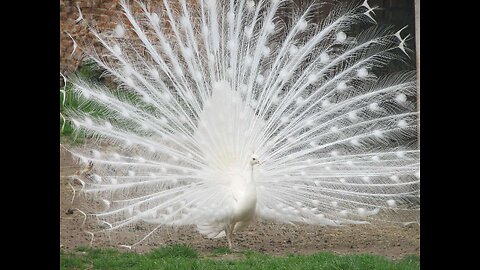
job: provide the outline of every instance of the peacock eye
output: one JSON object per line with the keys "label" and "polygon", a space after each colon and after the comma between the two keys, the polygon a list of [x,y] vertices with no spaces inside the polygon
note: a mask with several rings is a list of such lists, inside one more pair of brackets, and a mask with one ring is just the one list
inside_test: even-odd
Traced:
{"label": "peacock eye", "polygon": [[256,160],[256,158],[253,158],[253,160]]}

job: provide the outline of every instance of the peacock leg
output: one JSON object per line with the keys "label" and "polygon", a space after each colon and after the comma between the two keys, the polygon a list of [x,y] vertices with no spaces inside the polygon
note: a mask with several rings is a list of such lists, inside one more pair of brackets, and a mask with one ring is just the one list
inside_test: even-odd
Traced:
{"label": "peacock leg", "polygon": [[227,226],[225,230],[227,240],[229,247],[229,248],[231,251],[233,246],[232,241],[232,226],[228,225]]}
{"label": "peacock leg", "polygon": [[227,239],[229,247],[230,251],[231,250],[233,246],[230,238],[230,233],[227,234]]}

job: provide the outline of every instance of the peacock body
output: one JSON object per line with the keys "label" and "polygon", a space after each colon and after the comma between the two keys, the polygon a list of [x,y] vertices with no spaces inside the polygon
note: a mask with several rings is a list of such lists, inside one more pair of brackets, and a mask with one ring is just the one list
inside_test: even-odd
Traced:
{"label": "peacock body", "polygon": [[[120,1],[125,17],[112,31],[92,32],[105,49],[101,53],[86,45],[83,49],[119,86],[117,92],[75,76],[69,78],[76,95],[84,101],[80,108],[68,110],[67,116],[76,129],[108,143],[109,147],[71,148],[71,152],[86,169],[72,177],[82,185],[82,192],[101,204],[91,213],[113,231],[139,222],[173,226],[196,225],[199,232],[210,238],[226,236],[231,247],[232,233],[241,230],[254,218],[286,223],[304,223],[336,226],[374,221],[399,222],[418,222],[419,200],[419,152],[417,144],[417,121],[415,71],[405,71],[377,75],[393,60],[403,60],[408,50],[402,32],[376,26],[373,11],[367,1],[336,5],[321,23],[312,22],[319,5],[314,4],[286,19],[282,12],[290,2],[281,0],[263,1],[226,0],[166,1],[159,10],[136,2],[143,12],[135,13],[127,2]],[[367,28],[354,37],[346,35],[356,23]]]}

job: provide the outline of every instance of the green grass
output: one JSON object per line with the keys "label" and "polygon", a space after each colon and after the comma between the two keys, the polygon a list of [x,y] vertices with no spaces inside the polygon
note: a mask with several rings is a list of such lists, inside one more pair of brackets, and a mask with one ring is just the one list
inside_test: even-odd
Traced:
{"label": "green grass", "polygon": [[[82,100],[78,96],[73,93],[72,85],[69,81],[65,86],[61,88],[60,97],[60,132],[61,142],[76,143],[80,143],[84,141],[84,134],[78,133],[76,134],[72,125],[70,121],[65,121],[64,114],[65,110],[69,108],[82,109],[86,108],[81,108]],[[99,82],[100,80],[101,71],[96,68],[94,63],[92,62],[85,61],[79,68],[76,73],[76,76],[86,79],[93,82]],[[88,106],[86,109],[88,110]]]}
{"label": "green grass", "polygon": [[[109,111],[108,107],[103,106],[90,100],[87,100],[79,94],[74,93],[72,82],[67,82],[67,84],[60,89],[60,134],[61,142],[72,144],[83,143],[85,139],[91,137],[84,133],[76,131],[70,121],[66,120],[66,110],[73,109],[73,110],[85,112],[96,118],[108,119],[109,115]],[[85,61],[76,72],[75,76],[94,85],[105,86],[110,90],[112,94],[117,96],[120,100],[126,100],[132,103],[138,102],[138,97],[133,92],[117,91],[116,87],[111,84],[107,84],[101,76],[102,72],[93,62]]]}
{"label": "green grass", "polygon": [[220,255],[229,254],[233,252],[228,248],[224,247],[223,247],[217,247],[219,248],[215,248],[212,253],[215,255]]}
{"label": "green grass", "polygon": [[60,261],[61,269],[138,269],[258,269],[329,269],[334,270],[347,269],[364,270],[380,269],[384,270],[395,269],[420,269],[419,257],[414,255],[408,256],[396,262],[380,256],[372,255],[347,255],[341,256],[329,253],[319,253],[311,255],[290,255],[283,257],[276,257],[251,251],[242,252],[239,259],[230,259],[222,258],[221,251],[231,252],[227,250],[215,249],[212,255],[202,256],[195,250],[185,245],[174,245],[156,249],[146,254],[139,254],[132,252],[122,252],[112,249],[94,249],[82,247],[71,253],[60,250]]}
{"label": "green grass", "polygon": [[[84,112],[96,119],[102,119],[112,121],[116,121],[112,115],[112,109],[107,105],[98,103],[92,100],[87,100],[80,94],[74,93],[72,82],[66,82],[68,83],[60,88],[60,134],[61,142],[72,144],[82,143],[91,136],[75,130],[70,121],[66,120],[66,111],[69,110]],[[116,84],[101,77],[102,71],[96,67],[95,63],[86,61],[82,65],[75,74],[78,78],[91,84],[106,88],[106,91],[115,96],[120,100],[139,106],[144,110],[151,112],[156,109],[149,104],[145,104],[139,96],[139,95],[132,91],[119,91]]]}
{"label": "green grass", "polygon": [[66,109],[70,107],[74,108],[79,106],[78,101],[79,100],[74,97],[71,84],[67,82],[67,84],[62,90],[65,92],[60,92],[60,134],[61,142],[81,142],[82,138],[76,138],[79,136],[75,136],[73,128],[71,122],[65,120],[64,115]]}

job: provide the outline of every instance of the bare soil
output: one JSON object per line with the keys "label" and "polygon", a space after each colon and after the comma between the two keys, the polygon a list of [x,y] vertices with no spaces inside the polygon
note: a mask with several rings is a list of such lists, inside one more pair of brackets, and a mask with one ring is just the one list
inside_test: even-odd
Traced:
{"label": "bare soil", "polygon": [[[300,225],[296,226],[259,221],[255,221],[243,231],[235,235],[235,241],[236,249],[241,250],[248,249],[277,256],[292,254],[309,254],[319,252],[332,252],[340,254],[350,254],[357,253],[382,255],[394,259],[398,259],[410,254],[420,255],[420,229],[418,225],[411,225],[407,226],[379,224],[361,225],[353,225],[338,227],[329,227],[310,225]],[[68,251],[73,251],[77,246],[110,247],[126,251],[130,249],[119,246],[132,244],[151,231],[140,224],[131,230],[109,235],[103,233],[95,234],[93,241],[90,233],[101,229],[95,219],[87,218],[84,223],[84,216],[78,209],[82,210],[82,198],[77,194],[72,203],[73,192],[68,184],[67,177],[79,169],[68,152],[62,150],[61,155],[60,183],[61,187],[60,202],[60,243],[62,248]],[[204,255],[209,256],[216,248],[228,246],[225,238],[215,239],[205,238],[197,232],[193,226],[177,228],[161,228],[131,250],[138,252],[145,252],[164,245],[179,244],[188,244]]]}

